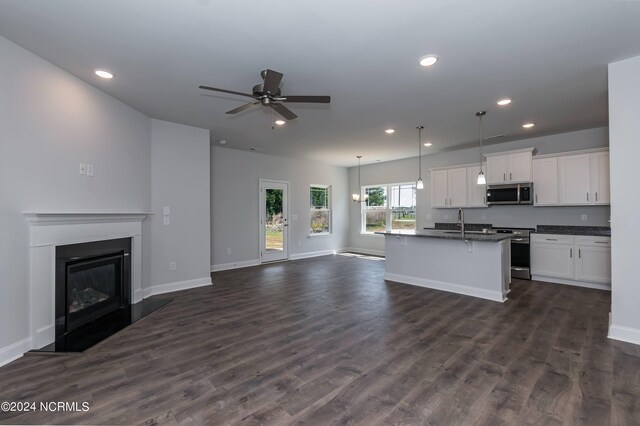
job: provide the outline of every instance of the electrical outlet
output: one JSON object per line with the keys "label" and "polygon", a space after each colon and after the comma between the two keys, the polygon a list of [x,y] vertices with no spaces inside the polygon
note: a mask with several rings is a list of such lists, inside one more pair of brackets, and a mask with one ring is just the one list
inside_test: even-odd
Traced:
{"label": "electrical outlet", "polygon": [[231,248],[227,248],[226,251],[227,255],[231,255]]}
{"label": "electrical outlet", "polygon": [[166,225],[170,225],[170,216],[164,216],[163,220],[163,224]]}
{"label": "electrical outlet", "polygon": [[80,163],[79,166],[79,174],[82,175],[86,175],[87,173],[87,167],[86,163]]}
{"label": "electrical outlet", "polygon": [[582,214],[581,216],[581,220],[584,222],[586,222],[588,220],[588,216],[586,214]]}
{"label": "electrical outlet", "polygon": [[427,214],[426,216],[426,220],[432,220],[432,216],[431,214]]}
{"label": "electrical outlet", "polygon": [[482,213],[481,215],[481,219],[484,220],[488,219],[487,218],[487,214],[486,213]]}
{"label": "electrical outlet", "polygon": [[94,165],[92,164],[87,164],[87,167],[86,172],[87,176],[92,177],[94,176]]}
{"label": "electrical outlet", "polygon": [[163,214],[166,215],[170,215],[170,207],[168,206],[164,206],[163,209]]}
{"label": "electrical outlet", "polygon": [[177,269],[177,262],[173,261],[169,263],[169,270],[172,271],[176,271]]}

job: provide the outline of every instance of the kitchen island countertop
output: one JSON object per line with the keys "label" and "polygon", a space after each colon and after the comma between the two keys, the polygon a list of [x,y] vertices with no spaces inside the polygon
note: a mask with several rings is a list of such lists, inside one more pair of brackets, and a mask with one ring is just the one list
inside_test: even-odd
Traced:
{"label": "kitchen island countertop", "polygon": [[397,230],[393,231],[383,231],[375,232],[376,234],[394,236],[407,236],[412,237],[435,238],[453,240],[475,241],[484,242],[500,242],[512,238],[513,234],[484,233],[480,231],[468,231],[463,234],[459,231],[445,230]]}

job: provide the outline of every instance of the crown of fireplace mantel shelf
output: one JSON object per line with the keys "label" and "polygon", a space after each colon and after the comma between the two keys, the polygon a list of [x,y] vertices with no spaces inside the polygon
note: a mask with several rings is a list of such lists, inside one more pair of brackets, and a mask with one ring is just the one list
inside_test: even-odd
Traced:
{"label": "crown of fireplace mantel shelf", "polygon": [[120,222],[137,222],[142,221],[148,216],[153,215],[153,212],[23,212],[23,214],[32,226],[45,225],[68,224],[95,223]]}

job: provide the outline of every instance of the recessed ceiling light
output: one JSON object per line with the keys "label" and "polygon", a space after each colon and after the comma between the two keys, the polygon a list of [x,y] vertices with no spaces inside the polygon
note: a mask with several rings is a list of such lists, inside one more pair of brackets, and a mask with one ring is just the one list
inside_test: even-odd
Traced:
{"label": "recessed ceiling light", "polygon": [[114,74],[105,70],[95,70],[95,74],[104,79],[112,79],[114,76]]}
{"label": "recessed ceiling light", "polygon": [[391,129],[387,129],[386,128],[385,133],[390,134],[391,134],[395,133],[395,129],[389,128]]}
{"label": "recessed ceiling light", "polygon": [[507,98],[505,98],[497,101],[497,103],[499,106],[503,106],[507,105],[511,103],[511,99]]}
{"label": "recessed ceiling light", "polygon": [[429,147],[433,145],[431,142],[428,142],[424,143],[425,148],[426,147]]}
{"label": "recessed ceiling light", "polygon": [[534,127],[535,123],[531,122],[527,123],[526,123],[521,127],[526,128],[530,128]]}
{"label": "recessed ceiling light", "polygon": [[275,124],[281,126],[285,124],[286,122],[283,120],[277,120],[276,119]]}
{"label": "recessed ceiling light", "polygon": [[433,54],[429,54],[420,58],[419,63],[422,66],[426,67],[434,65],[438,60],[438,55]]}

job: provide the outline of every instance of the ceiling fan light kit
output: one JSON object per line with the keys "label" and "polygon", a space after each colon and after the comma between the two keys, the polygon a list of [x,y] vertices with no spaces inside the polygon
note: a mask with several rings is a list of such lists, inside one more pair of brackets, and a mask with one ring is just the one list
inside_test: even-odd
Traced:
{"label": "ceiling fan light kit", "polygon": [[235,114],[246,111],[257,105],[269,107],[285,119],[290,120],[297,118],[297,115],[284,105],[283,102],[294,103],[330,103],[331,99],[330,96],[287,96],[281,94],[280,84],[284,74],[270,69],[262,70],[260,74],[263,79],[263,83],[255,85],[252,90],[252,94],[211,87],[202,85],[198,87],[201,89],[236,95],[253,98],[254,101],[241,106],[226,112],[226,114]]}

